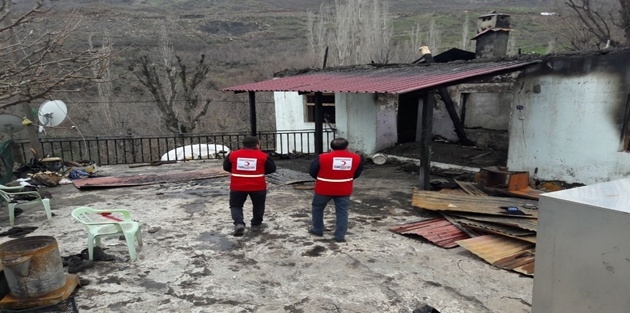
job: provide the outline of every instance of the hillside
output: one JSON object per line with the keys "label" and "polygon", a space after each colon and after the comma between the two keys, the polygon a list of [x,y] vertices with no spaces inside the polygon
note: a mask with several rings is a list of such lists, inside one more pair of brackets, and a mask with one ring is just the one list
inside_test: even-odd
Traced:
{"label": "hillside", "polygon": [[[201,131],[241,131],[247,129],[247,105],[246,97],[220,92],[217,88],[271,78],[272,73],[285,69],[319,65],[322,57],[307,58],[306,12],[317,12],[321,4],[334,1],[294,0],[249,0],[245,1],[223,0],[81,0],[69,1],[51,1],[56,7],[48,14],[46,27],[57,27],[75,10],[83,19],[82,27],[73,38],[72,45],[87,46],[89,37],[97,45],[108,35],[118,52],[114,72],[124,76],[140,55],[148,55],[155,58],[161,31],[165,29],[177,55],[192,61],[203,53],[212,64],[211,85],[206,86],[206,94],[215,100],[209,118],[203,122]],[[469,39],[475,34],[477,17],[493,10],[511,15],[515,50],[521,48],[523,53],[544,53],[554,35],[550,33],[551,17],[541,16],[540,12],[546,10],[547,1],[444,0],[440,1],[397,0],[390,2],[390,10],[393,16],[394,38],[400,42],[407,41],[413,27],[420,28],[424,38],[428,38],[428,24],[433,19],[440,34],[439,47],[432,47],[434,53],[461,46],[463,21],[467,10],[469,17]],[[94,89],[84,86],[82,94],[60,94],[56,96],[77,104],[74,113],[85,117],[75,119],[87,135],[123,133],[128,126],[134,134],[162,133],[157,116],[151,104],[151,98],[130,74],[115,82],[115,97],[111,106],[122,113],[121,118],[130,119],[114,129],[102,126],[94,117],[101,104],[94,96]],[[261,107],[259,128],[272,130],[274,126],[272,102],[268,95],[260,94],[258,102]],[[407,54],[415,57],[415,48]]]}

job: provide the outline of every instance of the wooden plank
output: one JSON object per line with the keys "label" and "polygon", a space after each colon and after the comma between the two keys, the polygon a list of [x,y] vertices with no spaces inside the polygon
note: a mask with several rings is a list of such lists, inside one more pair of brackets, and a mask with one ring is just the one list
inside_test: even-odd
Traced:
{"label": "wooden plank", "polygon": [[[522,208],[523,204],[529,204],[538,205],[538,201],[514,198],[492,197],[484,197],[468,195],[448,194],[437,192],[414,189],[412,200],[412,206],[428,210],[435,211],[464,212],[503,216],[507,216],[515,218],[537,218],[538,212],[534,210]],[[510,215],[504,214],[505,210],[500,206],[515,206],[530,215]]]}

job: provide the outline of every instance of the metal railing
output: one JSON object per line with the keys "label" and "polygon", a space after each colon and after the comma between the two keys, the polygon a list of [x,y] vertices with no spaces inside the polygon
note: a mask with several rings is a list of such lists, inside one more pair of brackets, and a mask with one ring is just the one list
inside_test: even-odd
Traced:
{"label": "metal railing", "polygon": [[[146,163],[162,160],[170,161],[184,159],[185,154],[187,159],[191,152],[195,152],[197,159],[209,159],[222,157],[223,145],[233,151],[241,148],[243,138],[250,135],[246,133],[218,133],[213,134],[158,136],[110,136],[88,137],[40,138],[41,148],[45,156],[59,157],[65,160],[78,161],[88,161],[103,165]],[[299,154],[315,154],[313,129],[293,131],[259,132],[258,137],[261,142],[261,150],[272,152],[282,155]],[[29,160],[31,153],[29,152],[30,144],[27,140],[16,140],[23,160]],[[334,131],[328,130],[323,133],[325,145],[336,136]],[[170,153],[174,149],[179,149]]]}

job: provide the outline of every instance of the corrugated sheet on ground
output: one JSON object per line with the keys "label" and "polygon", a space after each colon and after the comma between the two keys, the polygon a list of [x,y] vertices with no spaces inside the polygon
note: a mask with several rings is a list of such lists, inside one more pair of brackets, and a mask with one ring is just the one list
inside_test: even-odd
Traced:
{"label": "corrugated sheet on ground", "polygon": [[504,269],[512,270],[526,275],[533,276],[534,272],[534,260],[535,254],[534,249],[535,245],[530,243],[514,239],[496,235],[486,235],[482,236],[463,240],[456,242],[462,247],[483,259],[494,266]]}
{"label": "corrugated sheet on ground", "polygon": [[431,219],[394,226],[389,228],[392,231],[401,234],[411,234],[418,235],[443,248],[450,248],[457,247],[456,241],[471,237],[443,218],[434,218],[436,219]]}

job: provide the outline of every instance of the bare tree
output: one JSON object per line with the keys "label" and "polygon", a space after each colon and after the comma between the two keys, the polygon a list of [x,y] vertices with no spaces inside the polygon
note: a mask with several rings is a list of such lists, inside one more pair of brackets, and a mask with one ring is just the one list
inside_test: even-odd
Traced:
{"label": "bare tree", "polygon": [[370,62],[387,63],[392,59],[392,43],[393,29],[387,3],[379,0],[355,0],[349,1],[335,0],[334,7],[321,6],[318,16],[310,15],[307,25],[309,34],[308,36],[311,52],[321,54],[327,46],[330,47],[330,54],[336,58],[331,58],[332,63],[337,65],[361,64]]}
{"label": "bare tree", "polygon": [[580,26],[577,30],[574,28],[572,33],[577,36],[574,38],[568,38],[572,47],[578,48],[576,43],[584,42],[585,37],[584,32],[592,37],[587,46],[578,50],[583,50],[593,46],[600,48],[607,46],[617,47],[630,45],[630,0],[607,1],[603,0],[566,0],[564,2],[569,9],[570,14],[569,17],[579,21]]}
{"label": "bare tree", "polygon": [[[205,55],[202,54],[193,71],[189,73],[186,65],[179,56],[175,56],[177,63],[176,67],[166,67],[164,62],[160,65],[151,62],[148,56],[142,56],[138,61],[139,71],[130,68],[141,83],[153,96],[155,104],[161,113],[163,124],[169,131],[180,134],[190,133],[195,130],[200,119],[206,115],[211,99],[203,99],[197,90],[206,79],[210,67],[205,63]],[[162,81],[165,76],[167,81]],[[181,93],[181,99],[177,96]]]}
{"label": "bare tree", "polygon": [[[81,21],[73,11],[60,26],[53,23],[52,19],[47,18],[52,8],[47,6],[43,0],[34,1],[23,1],[19,3],[22,7],[32,5],[29,10],[12,10],[13,0],[0,0],[0,108],[4,109],[15,106],[20,105],[25,117],[32,119],[37,118],[32,113],[30,103],[35,100],[45,98],[79,80],[88,80],[98,78],[102,73],[99,67],[103,54],[92,54],[90,49],[83,49],[69,44],[70,37],[79,27]],[[35,127],[28,127],[27,134],[35,158],[39,158],[43,156],[41,148],[38,144],[38,135]],[[26,161],[18,158],[19,162]]]}
{"label": "bare tree", "polygon": [[112,72],[112,61],[110,57],[112,55],[113,45],[109,36],[105,35],[100,48],[96,48],[91,35],[88,39],[89,46],[94,52],[92,53],[103,56],[102,57],[99,63],[95,64],[91,69],[94,75],[98,75],[99,78],[95,80],[98,93],[98,99],[103,105],[97,107],[104,117],[108,129],[116,129],[116,112],[113,108],[113,82],[114,78]]}
{"label": "bare tree", "polygon": [[49,27],[45,24],[47,15],[51,8],[46,8],[43,1],[35,1],[32,8],[23,12],[12,12],[11,8],[12,0],[0,0],[0,108],[6,108],[46,97],[64,85],[80,79],[93,79],[98,78],[103,74],[100,67],[103,55],[91,53],[91,49],[80,49],[67,44],[68,40],[80,25],[80,19],[73,13],[69,15],[60,28]]}
{"label": "bare tree", "polygon": [[429,43],[428,45],[433,53],[436,54],[439,52],[439,47],[441,43],[440,40],[441,40],[440,31],[437,27],[435,20],[436,19],[432,19],[430,23],[429,30]]}
{"label": "bare tree", "polygon": [[468,46],[468,42],[470,41],[469,36],[469,11],[464,11],[465,17],[464,22],[462,28],[462,39],[461,48],[462,50],[466,50]]}

